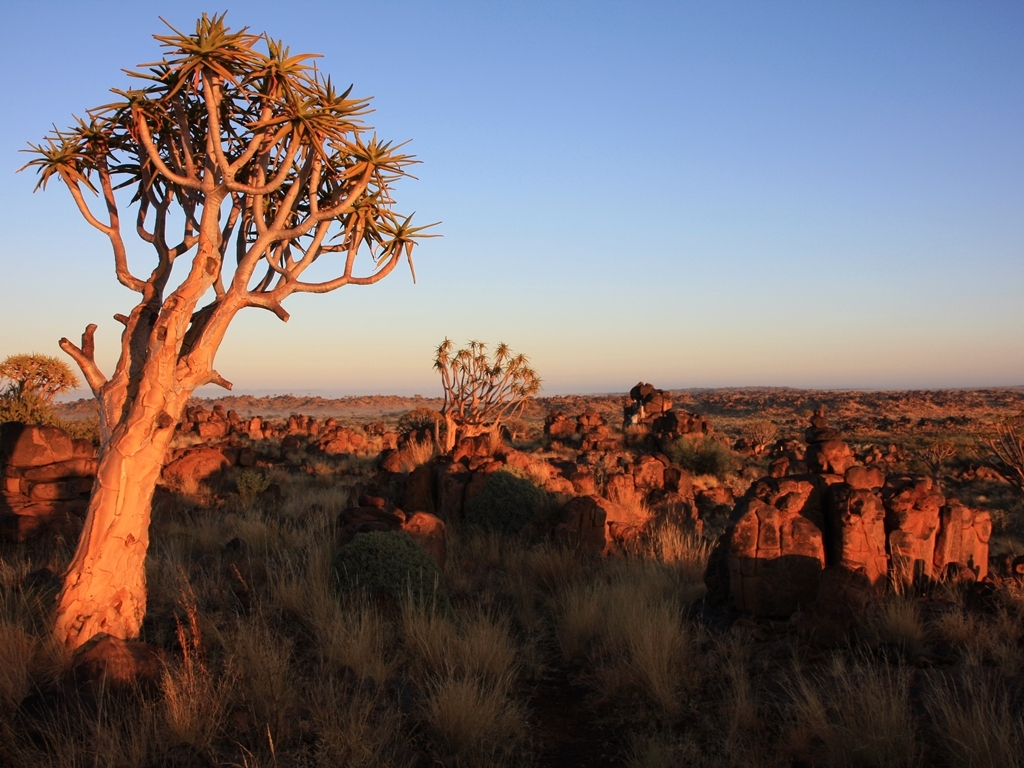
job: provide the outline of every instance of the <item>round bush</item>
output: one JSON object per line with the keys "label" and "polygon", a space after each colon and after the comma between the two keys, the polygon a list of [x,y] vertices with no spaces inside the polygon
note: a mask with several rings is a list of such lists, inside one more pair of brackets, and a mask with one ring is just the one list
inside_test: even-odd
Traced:
{"label": "round bush", "polygon": [[448,607],[448,597],[442,576],[434,560],[407,533],[400,531],[374,531],[360,534],[337,551],[333,559],[333,568],[341,590],[346,591],[358,587],[372,592],[383,591],[399,605],[410,595],[417,605],[435,604],[439,607]]}
{"label": "round bush", "polygon": [[490,474],[481,492],[468,501],[465,508],[465,518],[468,523],[487,531],[508,535],[516,535],[534,519],[546,501],[546,493],[530,481],[504,470],[500,470]]}

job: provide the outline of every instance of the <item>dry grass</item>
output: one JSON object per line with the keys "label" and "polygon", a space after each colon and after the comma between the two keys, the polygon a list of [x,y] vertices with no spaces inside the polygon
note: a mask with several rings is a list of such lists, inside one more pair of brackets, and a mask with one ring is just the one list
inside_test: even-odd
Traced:
{"label": "dry grass", "polygon": [[1024,723],[1011,706],[1005,693],[993,690],[977,677],[969,677],[962,686],[947,682],[934,686],[926,699],[926,706],[934,721],[935,752],[949,764],[974,768],[1019,768],[1024,765]]}
{"label": "dry grass", "polygon": [[922,765],[922,754],[908,702],[910,673],[904,669],[858,660],[850,662],[837,655],[826,674],[815,676],[796,671],[790,712],[793,723],[789,738],[791,749],[803,760],[822,760],[837,768],[905,768]]}
{"label": "dry grass", "polygon": [[586,659],[592,666],[592,679],[596,689],[605,698],[612,698],[633,691],[640,691],[656,709],[670,716],[678,715],[686,705],[686,693],[699,684],[701,671],[693,658],[693,648],[697,639],[695,628],[683,622],[676,573],[657,561],[609,561],[602,570],[603,578],[572,584],[555,599],[556,633],[565,660]]}
{"label": "dry grass", "polygon": [[525,757],[528,745],[525,708],[515,697],[519,668],[518,651],[511,638],[507,620],[482,611],[472,611],[452,617],[438,611],[419,608],[410,601],[403,607],[402,626],[412,679],[426,699],[426,721],[431,731],[449,754],[461,764],[487,766],[516,765]]}
{"label": "dry grass", "polygon": [[897,592],[872,606],[867,619],[867,627],[869,638],[875,645],[890,648],[911,661],[924,653],[927,647],[928,631],[922,619],[919,607],[913,596],[905,592],[901,593]]}

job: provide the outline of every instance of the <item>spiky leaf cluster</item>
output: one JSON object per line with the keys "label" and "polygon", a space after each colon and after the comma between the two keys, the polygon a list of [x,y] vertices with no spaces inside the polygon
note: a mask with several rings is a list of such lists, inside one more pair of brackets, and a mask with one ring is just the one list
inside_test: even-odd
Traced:
{"label": "spiky leaf cluster", "polygon": [[[68,187],[86,221],[110,238],[118,281],[142,296],[132,313],[115,317],[126,326],[118,368],[108,381],[93,361],[93,325],[87,329],[80,348],[63,339],[60,346],[80,364],[92,389],[114,415],[123,411],[119,393],[161,354],[159,365],[172,370],[184,390],[212,382],[230,386],[212,369],[212,358],[234,314],[244,307],[260,307],[288,320],[281,301],[294,292],[324,293],[348,284],[371,284],[384,278],[404,259],[413,270],[412,251],[418,239],[431,236],[393,209],[392,187],[416,160],[397,144],[379,139],[363,121],[370,101],[338,88],[313,65],[314,54],[293,54],[281,41],[226,26],[224,15],[201,16],[192,34],[175,30],[155,37],[163,49],[163,58],[128,73],[139,86],[115,91],[115,101],[90,110],[67,130],[56,130],[26,151],[34,157],[25,165],[38,173],[37,190],[57,178]],[[121,222],[121,188],[131,190],[135,233],[155,250],[156,262],[149,273],[135,273],[130,265]],[[177,285],[170,284],[174,263],[188,254],[191,261]],[[160,351],[173,346],[176,363]],[[88,193],[100,195],[101,205],[91,204]]]}
{"label": "spiky leaf cluster", "polygon": [[446,338],[437,349],[434,366],[441,376],[444,393],[442,413],[452,418],[459,424],[476,426],[495,425],[508,418],[513,418],[521,413],[529,398],[540,390],[541,381],[523,354],[513,355],[508,345],[501,343],[495,349],[493,355],[488,356],[486,344],[472,340],[466,348],[455,350],[452,342]]}

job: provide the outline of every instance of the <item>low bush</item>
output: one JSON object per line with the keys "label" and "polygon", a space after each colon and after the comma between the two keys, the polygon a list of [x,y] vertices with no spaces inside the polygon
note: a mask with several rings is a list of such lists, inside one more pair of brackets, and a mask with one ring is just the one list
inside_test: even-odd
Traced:
{"label": "low bush", "polygon": [[407,533],[396,531],[374,531],[358,535],[350,542],[338,550],[333,559],[333,569],[342,592],[360,588],[370,593],[383,592],[400,605],[409,597],[417,605],[435,604],[439,608],[447,610],[449,602],[443,578],[435,562]]}
{"label": "low bush", "polygon": [[250,503],[254,501],[258,496],[268,489],[271,484],[270,479],[263,473],[256,470],[247,469],[242,471],[237,475],[236,483],[239,495],[243,501]]}
{"label": "low bush", "polygon": [[483,489],[466,504],[465,518],[468,523],[485,531],[513,536],[519,533],[532,522],[543,508],[547,499],[545,492],[528,480],[504,470],[499,470],[489,476]]}
{"label": "low bush", "polygon": [[734,456],[727,446],[711,438],[706,437],[698,438],[684,438],[677,439],[670,447],[668,452],[671,460],[696,475],[712,475],[721,480],[735,468],[736,464]]}

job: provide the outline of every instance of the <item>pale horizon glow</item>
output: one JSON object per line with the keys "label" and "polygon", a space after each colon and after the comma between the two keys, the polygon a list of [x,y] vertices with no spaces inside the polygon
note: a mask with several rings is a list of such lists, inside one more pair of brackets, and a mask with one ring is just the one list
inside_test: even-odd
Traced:
{"label": "pale horizon glow", "polygon": [[[422,162],[397,189],[398,208],[425,222],[440,220],[443,238],[426,241],[416,253],[418,285],[401,268],[379,285],[288,299],[289,323],[253,309],[239,314],[217,356],[217,368],[239,394],[440,394],[431,356],[440,340],[502,342],[527,355],[545,383],[541,395],[623,392],[641,379],[664,389],[758,386],[839,389],[917,389],[1024,385],[1024,45],[1024,5],[1006,2],[727,3],[384,3],[350,7],[324,3],[246,3],[229,11],[228,23],[280,38],[295,51],[322,52],[317,66],[358,95],[374,95],[371,123],[384,138],[405,140]],[[27,158],[17,151],[107,99],[127,68],[159,58],[160,15],[184,31],[208,8],[194,2],[49,2],[0,9],[12,52],[1,90],[8,111],[0,129],[0,177],[3,277],[0,283],[0,358],[27,351],[60,356],[59,337],[77,340],[86,324],[97,322],[97,362],[108,373],[114,366],[120,327],[110,316],[130,309],[134,295],[116,284],[107,239],[84,223],[62,183],[33,195],[34,175],[13,173]],[[388,29],[386,44],[354,30]],[[149,255],[141,245],[132,251],[133,263],[144,264]],[[206,386],[196,394],[214,398],[226,392]]]}

